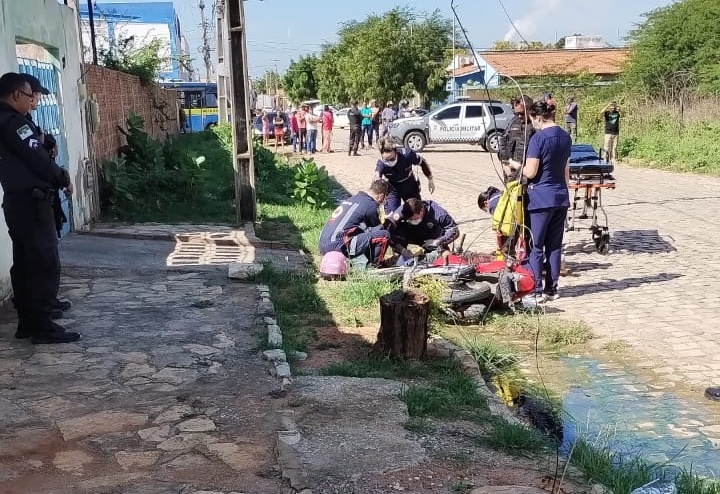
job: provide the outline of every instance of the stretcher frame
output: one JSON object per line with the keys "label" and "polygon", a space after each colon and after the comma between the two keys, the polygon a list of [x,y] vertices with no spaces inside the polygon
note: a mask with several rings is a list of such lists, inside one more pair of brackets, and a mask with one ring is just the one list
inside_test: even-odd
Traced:
{"label": "stretcher frame", "polygon": [[[602,202],[602,195],[604,190],[616,188],[616,180],[612,175],[603,173],[598,166],[599,173],[593,174],[586,166],[581,172],[573,174],[572,169],[568,188],[573,191],[573,198],[566,225],[566,231],[575,231],[580,229],[576,224],[576,220],[590,219],[590,226],[586,228],[592,232],[592,238],[597,252],[601,254],[608,254],[610,246],[609,224],[608,217]],[[598,217],[598,208],[603,215],[604,223],[600,224]],[[578,215],[578,203],[582,203],[582,212]],[[588,209],[592,211],[588,216]]]}

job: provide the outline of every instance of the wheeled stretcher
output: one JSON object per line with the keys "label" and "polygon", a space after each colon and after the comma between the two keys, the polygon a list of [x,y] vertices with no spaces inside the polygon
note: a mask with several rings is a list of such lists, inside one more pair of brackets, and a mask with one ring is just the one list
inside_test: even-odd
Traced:
{"label": "wheeled stretcher", "polygon": [[[577,220],[590,220],[589,228],[597,251],[602,254],[608,254],[610,246],[610,237],[608,223],[608,217],[603,207],[602,198],[603,190],[616,188],[616,180],[613,176],[614,166],[601,158],[591,145],[583,144],[577,144],[572,146],[570,161],[570,181],[568,185],[573,194],[571,205],[566,226],[566,231],[574,231],[580,229],[576,223]],[[603,217],[603,221],[599,222],[598,209]]]}

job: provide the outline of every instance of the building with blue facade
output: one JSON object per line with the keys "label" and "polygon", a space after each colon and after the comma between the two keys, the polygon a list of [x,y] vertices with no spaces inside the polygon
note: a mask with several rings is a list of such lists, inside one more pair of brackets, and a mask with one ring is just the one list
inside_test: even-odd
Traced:
{"label": "building with blue facade", "polygon": [[[158,38],[162,44],[161,56],[167,60],[159,75],[160,81],[189,81],[192,77],[191,71],[179,60],[188,58],[189,52],[187,40],[182,34],[179,18],[171,1],[153,2],[131,3],[115,2],[109,3],[93,2],[93,13],[97,50],[108,50],[112,43],[119,43],[132,37],[134,47],[138,48]],[[91,50],[88,5],[83,2],[80,7],[84,53],[84,59],[87,63],[92,60]]]}

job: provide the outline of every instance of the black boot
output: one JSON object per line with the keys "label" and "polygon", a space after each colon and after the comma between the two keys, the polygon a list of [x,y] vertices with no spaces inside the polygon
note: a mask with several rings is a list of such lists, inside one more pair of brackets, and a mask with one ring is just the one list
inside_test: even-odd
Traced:
{"label": "black boot", "polygon": [[36,333],[32,336],[31,341],[34,344],[55,344],[77,342],[80,338],[80,334],[76,332],[71,332],[67,331],[57,323],[51,322],[50,324],[50,328],[44,331]]}
{"label": "black boot", "polygon": [[71,309],[72,305],[71,301],[66,300],[62,300],[55,298],[51,304],[52,309],[58,309],[62,311],[66,311]]}

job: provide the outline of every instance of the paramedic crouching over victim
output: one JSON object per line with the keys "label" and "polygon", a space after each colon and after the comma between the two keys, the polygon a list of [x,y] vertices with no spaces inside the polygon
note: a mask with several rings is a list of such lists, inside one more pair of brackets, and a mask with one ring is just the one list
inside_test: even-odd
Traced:
{"label": "paramedic crouching over victim", "polygon": [[339,252],[353,260],[353,264],[356,268],[363,269],[369,264],[377,265],[381,263],[385,255],[390,235],[388,231],[382,229],[379,216],[379,206],[383,204],[388,194],[389,184],[383,180],[375,180],[366,192],[362,191],[355,195],[343,201],[333,212],[323,228],[319,240],[319,252],[324,255],[330,252]]}
{"label": "paramedic crouching over victim", "polygon": [[[552,109],[544,102],[537,102],[528,110],[536,131],[528,145],[526,162],[522,171],[527,180],[527,208],[530,218],[530,229],[532,236],[532,248],[529,259],[529,267],[535,279],[535,303],[558,299],[558,283],[561,265],[561,254],[565,222],[569,205],[569,162],[572,140],[568,133],[554,122]],[[546,272],[544,283],[542,274],[543,266]]]}
{"label": "paramedic crouching over victim", "polygon": [[413,165],[421,166],[423,174],[428,178],[428,188],[431,194],[434,194],[435,186],[431,170],[425,159],[408,148],[396,148],[391,137],[386,136],[379,139],[378,144],[381,157],[376,164],[375,179],[385,178],[390,184],[391,188],[385,204],[385,211],[387,215],[400,207],[402,201],[406,201],[411,198],[420,199],[420,183],[413,173]]}
{"label": "paramedic crouching over victim", "polygon": [[431,252],[436,256],[444,254],[447,250],[447,246],[459,237],[459,230],[455,221],[446,210],[434,201],[425,201],[415,198],[409,198],[404,205],[386,218],[385,226],[390,232],[390,244],[397,253],[401,254],[396,263],[398,266],[411,265],[414,261],[414,254],[406,247],[410,244],[422,246],[426,251]]}

